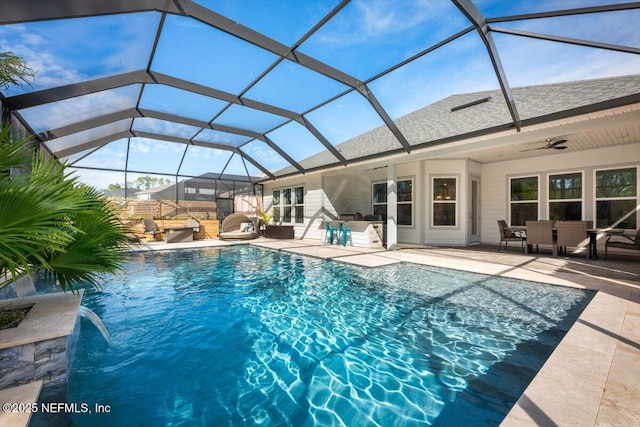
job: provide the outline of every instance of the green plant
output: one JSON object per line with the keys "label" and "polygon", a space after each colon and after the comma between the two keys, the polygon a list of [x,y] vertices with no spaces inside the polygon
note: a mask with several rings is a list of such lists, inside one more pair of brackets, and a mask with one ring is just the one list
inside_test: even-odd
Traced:
{"label": "green plant", "polygon": [[[32,275],[43,268],[45,275],[57,280],[63,290],[72,289],[83,283],[100,286],[102,274],[117,272],[122,266],[127,246],[126,228],[120,224],[108,201],[96,190],[80,183],[66,171],[66,167],[53,158],[45,159],[43,154],[34,152],[28,148],[31,144],[29,139],[14,139],[7,126],[0,131],[0,275],[10,273],[14,280],[26,274]],[[9,171],[21,167],[30,172],[10,175]]]}
{"label": "green plant", "polygon": [[[121,268],[124,261],[128,229],[121,224],[108,201],[96,190],[83,184],[66,172],[66,166],[34,149],[30,138],[14,138],[9,127],[0,123],[0,276],[10,274],[14,281],[24,275],[33,275],[36,271],[44,270],[46,276],[56,280],[64,291],[85,283],[100,287],[102,274],[117,272]],[[9,52],[0,53],[0,88],[27,83],[35,74],[22,59]]]}
{"label": "green plant", "polygon": [[30,84],[29,79],[35,77],[35,72],[27,66],[25,61],[11,52],[0,52],[0,88],[6,88],[10,85],[18,85],[22,83]]}
{"label": "green plant", "polygon": [[259,214],[263,221],[266,227],[268,225],[272,218],[273,214],[271,213],[269,213],[263,210],[261,210],[260,209]]}

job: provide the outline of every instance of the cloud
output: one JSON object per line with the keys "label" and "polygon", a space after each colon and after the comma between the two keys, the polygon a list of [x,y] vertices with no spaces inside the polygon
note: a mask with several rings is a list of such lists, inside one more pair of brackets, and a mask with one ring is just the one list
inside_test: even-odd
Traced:
{"label": "cloud", "polygon": [[[10,50],[25,60],[30,68],[37,72],[33,85],[34,90],[59,86],[138,69],[144,69],[149,58],[159,17],[159,13],[142,13],[48,21],[2,26],[0,30],[0,50]],[[26,86],[18,89],[14,88],[9,94],[22,93],[31,89]]]}
{"label": "cloud", "polygon": [[244,151],[254,160],[263,165],[263,167],[270,170],[279,169],[290,164],[277,153],[261,141],[255,141],[243,147]]}
{"label": "cloud", "polygon": [[140,90],[140,85],[132,85],[124,87],[90,94],[26,109],[20,112],[36,132],[40,132],[67,125],[103,115],[135,107]]}

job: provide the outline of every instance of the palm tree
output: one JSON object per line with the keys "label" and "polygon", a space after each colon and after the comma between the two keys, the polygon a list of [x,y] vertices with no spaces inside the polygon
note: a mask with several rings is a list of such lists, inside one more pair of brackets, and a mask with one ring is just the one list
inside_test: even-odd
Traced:
{"label": "palm tree", "polygon": [[[0,277],[10,275],[14,280],[26,274],[31,275],[40,270],[57,281],[63,290],[69,289],[73,291],[78,285],[86,283],[100,287],[102,275],[116,272],[122,268],[127,246],[127,229],[121,225],[109,203],[93,188],[83,185],[67,171],[67,167],[53,158],[45,158],[44,154],[33,149],[30,138],[13,138],[8,124],[0,127]],[[6,53],[0,56],[0,88],[33,75],[21,60],[9,54],[13,62],[5,66]],[[14,173],[22,169],[23,173]],[[16,77],[15,72],[22,73]]]}

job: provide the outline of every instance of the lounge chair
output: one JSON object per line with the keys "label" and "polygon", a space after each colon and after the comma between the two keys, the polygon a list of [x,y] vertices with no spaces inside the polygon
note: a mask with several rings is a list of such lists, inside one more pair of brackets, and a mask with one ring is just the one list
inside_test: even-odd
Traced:
{"label": "lounge chair", "polygon": [[153,241],[157,241],[161,239],[160,238],[162,234],[162,232],[158,227],[155,222],[151,219],[143,219],[144,230],[143,234],[148,235],[152,235],[153,237]]}
{"label": "lounge chair", "polygon": [[[609,246],[610,247],[640,251],[640,229],[638,229],[634,239],[632,236],[624,234],[608,234],[607,240],[605,242],[605,261],[607,258],[607,254]],[[619,240],[611,240],[612,237],[619,237],[625,239],[621,241]]]}
{"label": "lounge chair", "polygon": [[244,214],[235,213],[226,217],[222,222],[220,231],[218,234],[219,238],[224,240],[239,239],[254,239],[258,237],[256,222]]}

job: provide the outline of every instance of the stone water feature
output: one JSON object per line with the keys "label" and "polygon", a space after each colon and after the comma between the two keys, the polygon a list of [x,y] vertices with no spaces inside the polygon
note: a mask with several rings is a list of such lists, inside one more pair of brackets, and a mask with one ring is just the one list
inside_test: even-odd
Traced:
{"label": "stone water feature", "polygon": [[[51,390],[66,390],[66,384],[76,341],[82,292],[75,294],[62,292],[34,295],[24,295],[36,291],[32,284],[20,283],[5,287],[3,296],[9,299],[0,299],[0,309],[32,306],[26,316],[17,327],[0,330],[0,401],[4,403],[31,404],[36,402],[41,391],[45,393]],[[1,411],[0,416],[0,425],[28,425],[31,413],[25,411],[11,412]]]}

